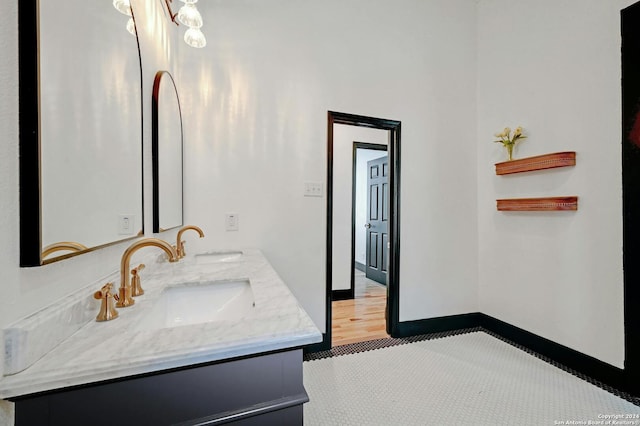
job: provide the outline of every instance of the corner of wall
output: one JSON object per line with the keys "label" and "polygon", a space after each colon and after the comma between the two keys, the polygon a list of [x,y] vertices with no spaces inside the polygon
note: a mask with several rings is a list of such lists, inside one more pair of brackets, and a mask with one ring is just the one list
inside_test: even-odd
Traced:
{"label": "corner of wall", "polygon": [[[560,3],[549,0],[521,3],[504,0],[484,0],[477,3],[477,140],[478,271],[479,307],[481,312],[616,366],[622,365],[624,358],[623,302],[621,256],[621,165],[617,130],[620,126],[619,8],[616,4],[575,0]],[[492,134],[504,127],[522,125],[530,137],[516,148],[516,159],[566,150],[577,152],[577,165],[573,167],[496,177],[492,164],[505,160],[501,145],[492,143]],[[496,212],[495,200],[502,198],[565,196],[579,196],[578,212]]]}

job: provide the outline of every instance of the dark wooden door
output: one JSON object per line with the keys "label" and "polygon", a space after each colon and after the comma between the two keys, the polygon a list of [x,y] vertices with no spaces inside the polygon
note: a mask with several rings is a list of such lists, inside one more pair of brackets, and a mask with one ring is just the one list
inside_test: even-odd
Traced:
{"label": "dark wooden door", "polygon": [[388,162],[388,155],[377,159],[367,162],[367,222],[364,226],[367,228],[366,237],[366,277],[385,285],[387,281],[388,251],[388,228],[389,196],[388,173],[389,169]]}

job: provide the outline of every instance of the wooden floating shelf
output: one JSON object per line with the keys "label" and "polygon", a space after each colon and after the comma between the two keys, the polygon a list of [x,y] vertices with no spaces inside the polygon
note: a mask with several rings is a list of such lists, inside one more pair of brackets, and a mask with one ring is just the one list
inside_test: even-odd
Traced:
{"label": "wooden floating shelf", "polygon": [[575,166],[576,162],[576,154],[573,150],[569,152],[562,152],[547,154],[520,159],[497,163],[495,165],[497,175],[501,175],[531,171],[570,166]]}
{"label": "wooden floating shelf", "polygon": [[497,200],[497,210],[500,211],[574,211],[578,209],[578,196],[567,196],[565,197],[524,198],[512,199],[501,199]]}

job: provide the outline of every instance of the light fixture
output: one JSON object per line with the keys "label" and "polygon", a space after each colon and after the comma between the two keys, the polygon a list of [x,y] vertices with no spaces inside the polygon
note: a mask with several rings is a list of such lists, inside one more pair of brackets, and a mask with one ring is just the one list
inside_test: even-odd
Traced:
{"label": "light fixture", "polygon": [[203,24],[203,19],[195,4],[199,0],[181,0],[184,4],[179,10],[177,16],[177,20],[184,25],[188,27],[184,35],[184,40],[187,45],[196,48],[203,48],[206,44],[206,39],[203,33],[200,29]]}
{"label": "light fixture", "polygon": [[128,32],[135,36],[136,34],[135,24],[133,18],[129,18],[128,22],[127,23],[126,28]]}
{"label": "light fixture", "polygon": [[191,28],[201,28],[203,24],[202,16],[201,15],[193,3],[187,3],[180,8],[177,17],[179,22]]}
{"label": "light fixture", "polygon": [[[199,0],[179,0],[184,4],[178,11],[178,13],[173,13],[171,4],[172,4],[174,0],[164,0],[164,3],[167,9],[170,20],[178,26],[181,24],[188,27],[184,35],[184,40],[187,45],[196,48],[201,48],[206,46],[206,39],[203,33],[200,29],[203,25],[203,21],[202,16],[194,4]],[[117,0],[114,0],[114,7]]]}
{"label": "light fixture", "polygon": [[132,15],[130,4],[130,0],[113,0],[113,5],[115,9],[119,11],[119,12],[128,16]]}
{"label": "light fixture", "polygon": [[189,46],[197,48],[203,48],[206,44],[206,39],[202,31],[198,28],[189,28],[185,33],[184,40]]}
{"label": "light fixture", "polygon": [[126,24],[126,28],[129,33],[136,36],[136,32],[135,23],[133,19],[133,15],[130,3],[130,0],[113,0],[112,4],[116,10],[117,10],[121,13],[130,17]]}

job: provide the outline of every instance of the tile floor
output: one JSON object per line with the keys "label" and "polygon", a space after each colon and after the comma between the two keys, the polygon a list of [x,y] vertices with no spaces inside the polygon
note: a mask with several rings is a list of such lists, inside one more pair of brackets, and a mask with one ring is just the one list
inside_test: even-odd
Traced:
{"label": "tile floor", "polygon": [[[577,424],[614,424],[640,425],[640,406],[613,394],[481,330],[474,330],[461,334],[319,359],[304,361],[304,384],[311,401],[304,406],[305,425],[443,425],[544,425]],[[346,351],[346,347],[337,347],[333,351]],[[369,342],[361,345],[371,345],[377,342]]]}

